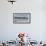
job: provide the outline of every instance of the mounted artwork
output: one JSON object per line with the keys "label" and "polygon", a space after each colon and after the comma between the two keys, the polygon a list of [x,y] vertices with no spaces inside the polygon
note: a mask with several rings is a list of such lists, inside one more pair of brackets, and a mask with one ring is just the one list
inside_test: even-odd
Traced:
{"label": "mounted artwork", "polygon": [[13,24],[30,24],[31,22],[31,13],[13,13]]}

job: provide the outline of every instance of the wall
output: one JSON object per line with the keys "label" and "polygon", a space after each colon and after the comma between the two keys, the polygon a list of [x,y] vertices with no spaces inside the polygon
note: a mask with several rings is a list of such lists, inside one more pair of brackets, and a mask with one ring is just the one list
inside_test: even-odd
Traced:
{"label": "wall", "polygon": [[[46,10],[46,2],[45,4],[46,1],[44,0],[16,0],[16,4],[15,2],[13,5],[9,2],[6,0],[0,0],[0,40],[8,40],[15,39],[17,36],[18,32],[26,32],[30,34],[31,34],[31,38],[37,40],[38,41],[42,40],[46,40],[46,35],[45,37],[46,33],[46,12],[45,14]],[[15,13],[16,12],[21,12],[19,13],[24,12],[30,12],[31,14],[31,24],[13,24],[13,13]]]}

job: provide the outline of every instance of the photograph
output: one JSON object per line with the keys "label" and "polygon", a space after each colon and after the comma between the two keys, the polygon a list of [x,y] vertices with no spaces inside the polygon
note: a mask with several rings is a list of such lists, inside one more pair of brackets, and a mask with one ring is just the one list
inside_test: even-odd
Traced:
{"label": "photograph", "polygon": [[0,46],[46,46],[46,0],[0,0]]}

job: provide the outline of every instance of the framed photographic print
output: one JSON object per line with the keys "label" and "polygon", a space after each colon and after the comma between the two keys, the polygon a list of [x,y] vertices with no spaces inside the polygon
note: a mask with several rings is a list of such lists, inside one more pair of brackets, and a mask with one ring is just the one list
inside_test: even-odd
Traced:
{"label": "framed photographic print", "polygon": [[13,24],[27,24],[31,23],[31,13],[13,13]]}

